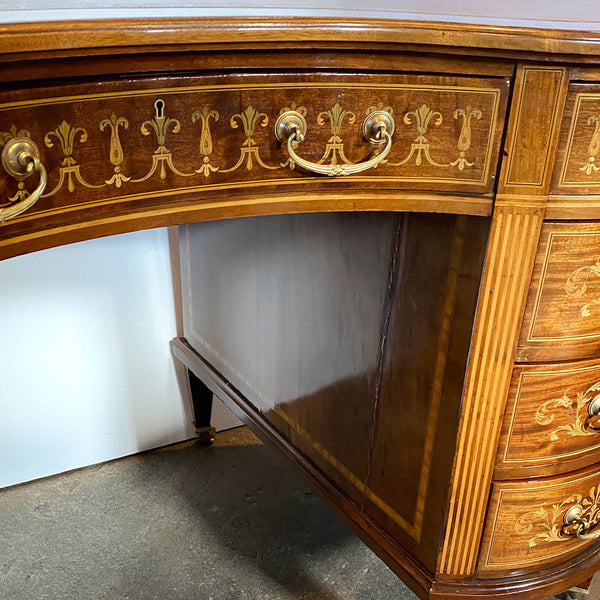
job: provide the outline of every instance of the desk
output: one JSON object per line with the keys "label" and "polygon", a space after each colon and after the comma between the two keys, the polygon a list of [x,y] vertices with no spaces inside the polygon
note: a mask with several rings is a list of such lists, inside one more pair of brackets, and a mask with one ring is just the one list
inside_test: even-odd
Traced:
{"label": "desk", "polygon": [[[56,12],[0,12],[0,55],[4,80],[0,105],[0,139],[7,149],[17,136],[35,142],[43,169],[20,182],[5,174],[0,181],[5,221],[0,227],[0,258],[91,238],[164,225],[183,225],[182,258],[186,275],[186,338],[173,342],[174,355],[189,368],[199,424],[208,426],[211,391],[218,391],[252,427],[286,453],[336,511],[420,596],[434,598],[522,596],[541,599],[568,588],[595,572],[598,562],[600,427],[600,302],[597,295],[600,245],[600,173],[596,160],[600,147],[600,27],[586,3],[539,7],[540,22],[533,23],[515,2],[505,3],[492,18],[464,5],[443,16],[432,3],[418,15],[383,2],[371,11],[308,3],[292,11],[271,6],[193,5],[176,9],[171,20],[155,8],[156,21],[144,17],[142,3],[114,3],[114,19],[103,21],[92,5]],[[306,128],[302,136],[275,126],[290,115]]]}

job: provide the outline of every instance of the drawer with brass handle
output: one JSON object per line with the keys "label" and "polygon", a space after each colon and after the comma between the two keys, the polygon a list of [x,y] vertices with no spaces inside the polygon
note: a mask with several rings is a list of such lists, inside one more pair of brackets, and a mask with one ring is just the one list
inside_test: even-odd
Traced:
{"label": "drawer with brass handle", "polygon": [[545,568],[561,562],[581,551],[584,547],[600,536],[600,467],[595,466],[567,475],[527,481],[497,481],[493,485],[478,565],[478,575],[482,577],[494,577]]}
{"label": "drawer with brass handle", "polygon": [[[1,156],[1,161],[5,171],[18,182],[18,191],[15,195],[14,201],[7,206],[0,208],[0,223],[17,216],[35,204],[44,192],[47,182],[47,171],[40,161],[40,153],[36,145],[28,137],[12,137],[4,146]],[[25,192],[24,181],[31,175],[36,172],[40,173],[38,185],[32,193]]]}
{"label": "drawer with brass handle", "polygon": [[[411,210],[489,215],[492,207],[492,194],[506,109],[508,82],[503,78],[409,75],[355,75],[319,74],[189,76],[136,78],[11,91],[0,106],[0,143],[5,144],[16,138],[27,138],[40,148],[40,162],[47,169],[47,184],[36,203],[0,227],[0,257],[4,239],[51,234],[52,228],[75,229],[92,218],[97,224],[114,216],[144,211],[166,223],[203,221],[203,211],[225,211],[218,216],[244,216],[266,211],[251,201],[276,190],[269,212],[310,212],[316,210]],[[6,206],[16,205],[36,187],[2,171],[0,189]],[[297,130],[278,127],[284,115],[294,115]],[[123,227],[135,228],[135,223],[123,219]]]}
{"label": "drawer with brass handle", "polygon": [[600,360],[571,363],[528,365],[515,365],[497,455],[495,474],[496,478],[520,478],[549,475],[574,470],[600,461]]}

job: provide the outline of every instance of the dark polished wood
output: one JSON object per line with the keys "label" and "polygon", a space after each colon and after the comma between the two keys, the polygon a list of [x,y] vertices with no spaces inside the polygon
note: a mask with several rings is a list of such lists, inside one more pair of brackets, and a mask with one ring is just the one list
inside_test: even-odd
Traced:
{"label": "dark polished wood", "polygon": [[[399,18],[402,1],[377,0],[378,16],[372,19],[370,6],[341,9],[325,0],[317,17],[253,15],[247,5],[228,18],[211,8],[203,18],[93,20],[68,8],[76,21],[0,24],[0,145],[21,134],[38,143],[49,185],[35,206],[0,225],[0,259],[91,238],[164,225],[188,225],[182,235],[188,343],[175,340],[173,353],[191,370],[199,423],[207,427],[210,392],[218,391],[243,419],[287,454],[336,512],[424,599],[501,598],[540,600],[578,583],[598,568],[600,545],[566,538],[559,521],[578,501],[591,512],[600,510],[600,456],[593,436],[596,373],[600,352],[599,272],[600,191],[600,24],[578,23],[588,9],[580,4],[543,3],[538,27],[514,0],[495,5],[493,18],[455,2],[452,13],[433,20],[429,3],[420,8],[430,20]],[[362,120],[372,110],[391,111],[397,124],[390,155],[374,169],[346,177],[322,177],[299,168],[274,136],[274,123],[282,109],[305,112],[309,130],[295,151],[316,163],[352,166],[378,154],[361,134]],[[10,176],[0,176],[0,212],[25,194]],[[24,182],[26,191],[36,187],[36,174]]]}
{"label": "dark polished wood", "polygon": [[486,219],[447,215],[395,214],[366,215],[357,213],[266,218],[183,227],[181,250],[186,320],[184,333],[192,346],[215,366],[282,434],[385,531],[409,549],[433,573],[444,520],[438,508],[446,502],[452,459],[445,448],[455,437],[466,360],[489,225]]}
{"label": "dark polished wood", "polygon": [[230,382],[238,388],[293,445],[306,455],[360,506],[368,473],[368,461],[373,427],[375,392],[378,381],[379,357],[388,300],[388,289],[399,216],[387,213],[362,215],[335,214],[274,217],[195,225],[183,228],[181,241],[185,336]]}
{"label": "dark polished wood", "polygon": [[[125,231],[145,227],[148,216],[161,224],[212,219],[216,209],[222,218],[258,214],[271,194],[295,196],[294,212],[312,211],[323,192],[334,193],[355,210],[369,210],[382,204],[378,198],[395,197],[396,209],[475,214],[489,214],[508,94],[508,79],[499,77],[473,78],[464,77],[378,74],[376,79],[330,72],[279,75],[276,82],[271,75],[228,72],[217,75],[208,72],[194,75],[105,78],[101,83],[60,80],[31,88],[4,88],[0,105],[0,137],[4,139],[22,131],[37,144],[49,176],[44,195],[28,212],[11,220],[0,229],[0,256],[7,257],[34,243],[33,250],[56,244],[56,235],[75,242],[85,223]],[[384,164],[365,173],[337,179],[323,178],[296,168],[273,133],[278,114],[291,107],[305,113],[308,124],[306,140],[297,148],[302,157],[314,162],[360,163],[370,159],[375,150],[361,134],[361,123],[370,111],[388,109],[397,120],[391,153]],[[16,180],[0,179],[0,195],[12,197],[17,191]],[[468,149],[461,148],[462,122],[468,117]],[[395,192],[400,189],[413,192],[413,207]],[[269,212],[290,212],[281,202]],[[33,176],[26,182],[29,190],[38,183]],[[422,126],[427,141],[417,143]],[[335,210],[335,200],[323,209]]]}
{"label": "dark polished wood", "polygon": [[194,420],[193,424],[200,441],[207,444],[211,444],[215,440],[216,430],[211,425],[213,394],[207,386],[192,372],[188,370],[187,372],[194,415]]}
{"label": "dark polished wood", "polygon": [[433,215],[406,216],[398,233],[398,251],[391,297],[389,321],[386,331],[378,392],[374,438],[371,451],[365,510],[375,522],[412,552],[430,572],[435,572],[444,518],[438,507],[446,505],[453,460],[446,450],[456,437],[467,357],[489,228],[489,219]]}
{"label": "dark polished wood", "polygon": [[466,375],[449,505],[449,515],[438,565],[440,574],[457,579],[474,577],[493,475],[495,459],[521,322],[543,220],[561,117],[569,81],[567,68],[550,65],[521,64],[517,70],[497,194]]}
{"label": "dark polished wood", "polygon": [[22,59],[23,54],[44,57],[86,56],[118,52],[130,54],[147,51],[171,52],[177,49],[213,49],[217,51],[235,46],[246,50],[260,48],[266,51],[284,46],[294,48],[350,47],[387,49],[400,46],[427,50],[442,54],[451,53],[499,56],[499,54],[516,59],[544,55],[549,59],[595,62],[600,54],[600,33],[597,26],[590,30],[583,21],[580,28],[562,29],[552,13],[544,23],[554,28],[510,26],[510,19],[490,19],[488,25],[469,22],[469,16],[452,23],[455,14],[440,15],[441,20],[422,21],[397,18],[393,10],[397,5],[387,5],[388,18],[370,19],[370,6],[357,11],[357,17],[255,17],[251,12],[242,17],[222,17],[217,5],[209,18],[165,19],[141,18],[67,21],[50,23],[17,23],[0,26],[0,52],[13,61]]}
{"label": "dark polished wood", "polygon": [[263,440],[279,449],[315,491],[350,529],[371,547],[386,564],[413,589],[420,598],[435,600],[458,600],[464,597],[493,600],[509,597],[530,599],[537,598],[547,598],[581,582],[582,578],[589,577],[596,571],[600,553],[598,546],[593,545],[560,564],[532,573],[521,573],[500,578],[479,578],[475,580],[455,581],[432,576],[400,545],[396,543],[367,517],[319,470],[266,420],[259,410],[190,346],[184,338],[175,338],[171,344],[173,355],[207,384],[210,390],[224,400],[231,410]]}

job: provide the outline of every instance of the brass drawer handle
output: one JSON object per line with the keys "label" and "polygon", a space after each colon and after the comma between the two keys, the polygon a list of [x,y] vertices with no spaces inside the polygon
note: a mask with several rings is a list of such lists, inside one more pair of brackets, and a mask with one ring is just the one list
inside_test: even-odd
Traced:
{"label": "brass drawer handle", "polygon": [[600,430],[600,394],[598,394],[589,402],[588,407],[588,415],[586,419],[585,425],[587,429],[591,430],[596,431]]}
{"label": "brass drawer handle", "polygon": [[[39,150],[32,140],[26,137],[15,137],[8,141],[4,147],[1,157],[2,164],[7,173],[19,181],[19,196],[21,200],[11,205],[0,209],[0,223],[17,216],[35,204],[43,193],[47,183],[47,171],[41,163]],[[23,190],[23,180],[36,172],[40,174],[38,186],[31,194],[26,195]]]}
{"label": "brass drawer handle", "polygon": [[562,529],[563,536],[574,536],[581,540],[586,541],[595,540],[600,538],[600,527],[591,525],[584,517],[585,510],[581,504],[575,504],[565,513],[564,520],[564,525]]}
{"label": "brass drawer handle", "polygon": [[312,162],[302,158],[296,154],[293,148],[304,140],[307,129],[306,119],[299,112],[290,110],[281,114],[275,123],[275,134],[279,142],[286,145],[290,157],[298,166],[315,173],[331,176],[342,176],[355,174],[377,166],[386,158],[391,149],[393,132],[395,127],[393,117],[387,111],[375,111],[366,116],[362,126],[362,132],[365,138],[374,146],[385,144],[384,148],[375,156],[369,160],[359,164],[334,164],[326,165]]}

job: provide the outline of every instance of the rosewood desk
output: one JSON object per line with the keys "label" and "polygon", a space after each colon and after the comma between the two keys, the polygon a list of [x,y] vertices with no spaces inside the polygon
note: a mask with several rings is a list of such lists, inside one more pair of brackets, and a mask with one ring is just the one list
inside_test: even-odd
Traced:
{"label": "rosewood desk", "polygon": [[489,16],[470,3],[458,2],[450,14],[428,1],[416,15],[408,3],[377,0],[371,8],[309,1],[291,9],[267,3],[180,3],[167,12],[154,2],[112,0],[102,11],[91,5],[0,10],[0,138],[3,168],[0,177],[0,259],[96,237],[154,227],[180,225],[186,336],[173,342],[173,354],[188,368],[199,430],[210,438],[210,402],[215,391],[249,424],[287,455],[343,520],[422,598],[547,598],[588,578],[600,562],[600,157],[600,22],[591,3],[504,3]]}

